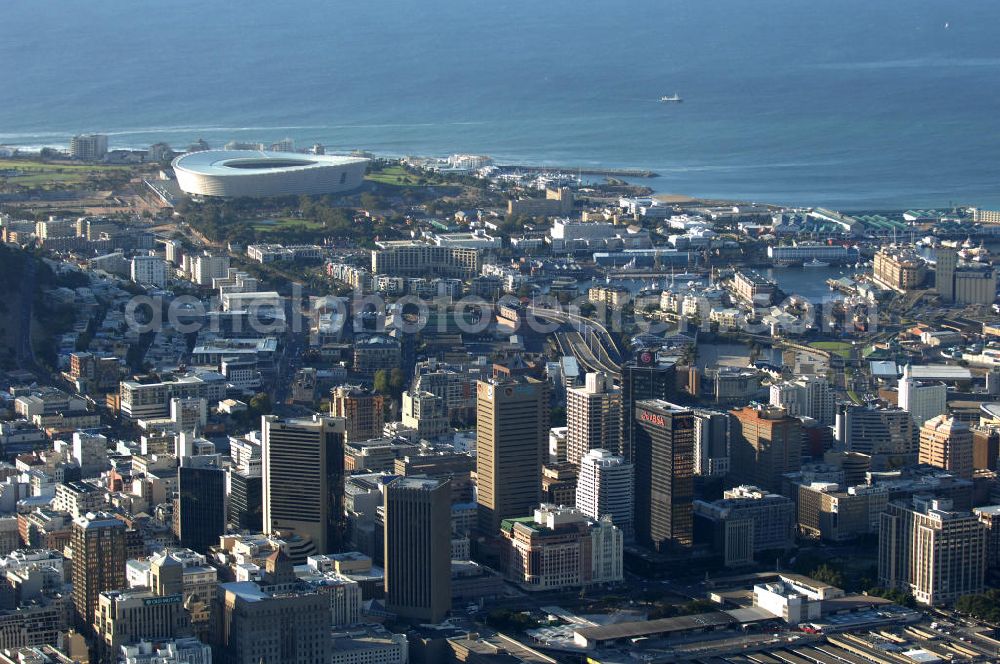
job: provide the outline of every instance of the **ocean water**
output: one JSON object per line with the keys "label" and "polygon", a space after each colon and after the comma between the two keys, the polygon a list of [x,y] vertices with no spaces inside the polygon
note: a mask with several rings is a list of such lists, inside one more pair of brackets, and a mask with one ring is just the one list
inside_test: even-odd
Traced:
{"label": "ocean water", "polygon": [[[319,141],[332,149],[362,148],[389,154],[487,153],[502,161],[537,164],[647,168],[663,174],[650,182],[656,191],[852,209],[1000,204],[1000,4],[993,0],[603,0],[511,0],[243,1],[9,0],[0,3],[0,145],[65,145],[72,134],[87,131],[108,132],[113,146],[144,146],[161,139],[181,148],[201,136],[217,146],[230,139],[269,142],[292,136],[301,147]],[[677,92],[683,104],[660,104],[659,96]]]}

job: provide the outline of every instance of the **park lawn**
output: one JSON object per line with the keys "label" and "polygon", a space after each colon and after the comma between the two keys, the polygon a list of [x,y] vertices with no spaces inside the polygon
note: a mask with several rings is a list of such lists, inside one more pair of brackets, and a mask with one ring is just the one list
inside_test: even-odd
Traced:
{"label": "park lawn", "polygon": [[25,159],[0,159],[0,170],[15,169],[26,171],[51,172],[79,172],[84,173],[118,171],[128,171],[130,166],[118,165],[76,163],[56,163]]}
{"label": "park lawn", "polygon": [[423,186],[418,184],[419,178],[409,173],[400,166],[392,166],[380,171],[371,173],[365,176],[366,180],[388,185],[405,186]]}
{"label": "park lawn", "polygon": [[91,177],[112,172],[126,172],[130,169],[126,166],[117,166],[94,164],[76,164],[52,163],[32,160],[10,159],[0,159],[0,171],[14,170],[18,171],[19,175],[9,176],[0,176],[0,180],[22,186],[36,186],[48,184],[83,184]]}
{"label": "park lawn", "polygon": [[291,231],[318,231],[324,228],[320,222],[311,219],[291,218],[281,218],[274,220],[270,220],[258,221],[250,224],[255,231],[263,233],[279,233]]}
{"label": "park lawn", "polygon": [[41,172],[28,175],[22,175],[10,177],[4,177],[0,178],[10,183],[25,186],[33,186],[51,184],[81,183],[86,182],[88,178],[87,174],[76,172],[67,173],[53,172]]}
{"label": "park lawn", "polygon": [[845,359],[849,359],[851,354],[852,344],[847,342],[833,341],[818,341],[809,344],[811,347],[838,355]]}

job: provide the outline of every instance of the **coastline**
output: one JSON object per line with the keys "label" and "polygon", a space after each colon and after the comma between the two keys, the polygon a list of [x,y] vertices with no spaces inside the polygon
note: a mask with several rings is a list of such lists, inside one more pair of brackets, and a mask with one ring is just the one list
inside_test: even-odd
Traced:
{"label": "coastline", "polygon": [[[647,164],[636,165],[624,160],[605,161],[589,159],[573,164],[557,159],[482,151],[490,156],[498,166],[534,172],[591,175],[620,179],[629,184],[651,188],[653,196],[680,202],[688,199],[746,204],[762,204],[786,207],[826,207],[847,213],[868,212],[877,210],[932,209],[959,207],[1000,207],[1000,189],[971,196],[938,192],[931,195],[914,185],[909,193],[890,186],[879,192],[805,189],[800,185],[782,187],[780,182],[773,183],[773,191],[746,191],[741,188],[758,182],[753,177],[726,190],[716,189],[720,184],[692,176],[707,170],[704,166],[665,165],[654,168]],[[239,134],[251,134],[241,140],[255,141],[261,137],[273,138],[282,132],[271,128],[242,128],[221,134],[226,128],[207,128],[204,133],[186,126],[182,128],[164,128],[162,132],[143,130],[119,130],[106,132],[110,139],[127,135],[144,139],[109,143],[109,150],[143,151],[155,142],[166,142],[179,151],[203,136],[216,150]],[[43,149],[68,150],[69,133],[49,131],[8,134],[14,141],[4,140],[4,134],[0,133],[0,147],[36,153]],[[327,154],[347,154],[356,150],[366,151],[379,158],[400,159],[408,157],[442,158],[450,154],[468,151],[458,148],[403,152],[397,149],[350,147],[326,143]],[[292,135],[298,146],[311,145],[316,139]],[[60,141],[32,140],[50,136],[65,137]],[[731,167],[735,170],[757,170],[753,165]],[[825,183],[817,180],[815,188]],[[19,143],[18,138],[29,142]]]}

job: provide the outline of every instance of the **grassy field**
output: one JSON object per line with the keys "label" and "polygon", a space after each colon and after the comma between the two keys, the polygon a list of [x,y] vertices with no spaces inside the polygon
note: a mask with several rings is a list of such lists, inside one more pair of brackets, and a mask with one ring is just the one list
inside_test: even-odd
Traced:
{"label": "grassy field", "polygon": [[[128,167],[91,164],[70,164],[14,159],[0,159],[0,182],[30,187],[51,184],[82,184],[92,177],[128,171]],[[16,175],[5,175],[6,171],[14,171]]]}
{"label": "grassy field", "polygon": [[251,225],[254,230],[261,233],[278,233],[290,231],[317,231],[323,229],[323,225],[315,220],[295,218],[278,218],[280,219],[254,221]]}
{"label": "grassy field", "polygon": [[402,166],[393,166],[380,171],[370,174],[365,177],[366,180],[388,185],[405,186],[423,186],[418,184],[419,178],[410,174]]}
{"label": "grassy field", "polygon": [[98,164],[68,163],[57,163],[26,159],[0,159],[0,169],[14,169],[48,171],[63,171],[102,172],[128,170],[129,166],[121,166]]}
{"label": "grassy field", "polygon": [[846,359],[850,357],[852,348],[852,344],[847,342],[831,341],[818,341],[809,344],[811,347],[838,355]]}

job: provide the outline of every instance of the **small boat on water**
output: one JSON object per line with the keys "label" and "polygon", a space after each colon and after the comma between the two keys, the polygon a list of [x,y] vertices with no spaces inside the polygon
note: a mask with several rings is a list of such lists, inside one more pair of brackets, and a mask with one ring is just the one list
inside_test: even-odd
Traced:
{"label": "small boat on water", "polygon": [[814,258],[811,260],[803,263],[803,267],[812,268],[829,267],[830,263],[822,261],[816,258]]}
{"label": "small boat on water", "polygon": [[659,101],[663,103],[680,103],[684,101],[679,95],[675,93],[675,94],[668,96],[662,96]]}

